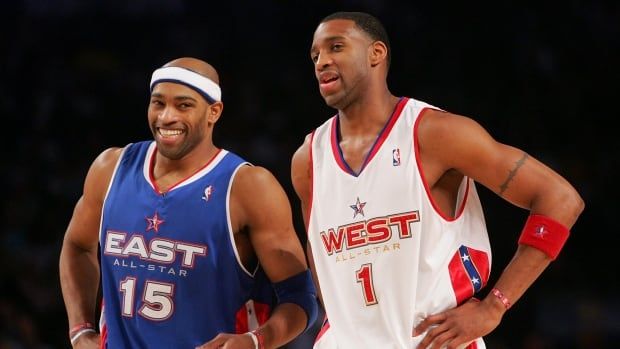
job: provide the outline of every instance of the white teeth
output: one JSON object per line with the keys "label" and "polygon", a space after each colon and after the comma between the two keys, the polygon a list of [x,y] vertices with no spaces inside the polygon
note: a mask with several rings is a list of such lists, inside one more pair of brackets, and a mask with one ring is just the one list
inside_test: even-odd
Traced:
{"label": "white teeth", "polygon": [[164,129],[160,128],[159,131],[160,134],[165,137],[180,135],[182,132],[182,130],[178,130]]}

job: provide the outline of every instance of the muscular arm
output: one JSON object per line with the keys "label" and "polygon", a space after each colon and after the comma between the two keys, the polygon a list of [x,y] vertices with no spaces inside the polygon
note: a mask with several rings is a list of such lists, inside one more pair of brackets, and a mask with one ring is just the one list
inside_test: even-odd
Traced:
{"label": "muscular arm", "polygon": [[563,178],[551,169],[523,151],[514,147],[497,142],[477,123],[472,119],[448,113],[433,111],[422,120],[419,131],[420,152],[425,173],[431,186],[446,170],[454,169],[480,183],[513,204],[531,211],[552,217],[570,228],[575,222],[583,207],[583,202],[573,187]]}
{"label": "muscular arm", "polygon": [[99,265],[97,257],[98,237],[103,198],[112,174],[113,169],[120,153],[120,149],[107,149],[94,161],[89,170],[85,180],[82,196],[77,203],[65,234],[61,251],[59,264],[60,280],[70,328],[78,324],[86,322],[96,324],[95,315],[96,300],[99,284]]}
{"label": "muscular arm", "polygon": [[[307,266],[302,247],[293,226],[291,208],[286,193],[271,173],[265,169],[260,167],[245,166],[241,168],[235,178],[231,194],[238,208],[235,212],[235,219],[248,228],[250,241],[262,267],[272,283],[280,282],[307,270]],[[267,348],[280,346],[292,340],[303,331],[307,324],[307,317],[305,312],[300,306],[290,303],[284,303],[278,305],[270,318],[261,328]]]}
{"label": "muscular arm", "polygon": [[[551,218],[571,229],[584,207],[582,199],[573,187],[560,175],[530,155],[517,148],[497,142],[478,123],[466,117],[431,110],[421,122],[418,130],[420,151],[423,169],[432,192],[443,174],[450,170],[454,170],[475,180],[516,206],[529,210],[533,214],[540,214]],[[552,260],[546,254],[535,248],[520,244],[513,258],[503,271],[495,286],[514,304],[540,275]],[[496,327],[506,309],[496,296],[489,294],[478,307],[485,307],[484,311],[476,310],[486,315],[484,328],[469,329],[471,335],[480,336],[485,335]],[[427,329],[430,325],[443,321],[441,317],[430,317],[431,321],[426,321],[417,328],[422,331]],[[423,341],[421,348],[430,343],[430,339]],[[429,332],[432,337],[434,329]],[[465,307],[472,307],[466,303]],[[469,321],[475,326],[475,322]]]}

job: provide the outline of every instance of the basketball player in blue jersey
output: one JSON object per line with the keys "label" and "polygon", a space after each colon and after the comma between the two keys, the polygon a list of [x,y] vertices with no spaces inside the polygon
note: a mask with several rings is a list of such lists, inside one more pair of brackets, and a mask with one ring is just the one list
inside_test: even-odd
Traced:
{"label": "basketball player in blue jersey", "polygon": [[[152,73],[148,120],[155,141],[144,141],[106,150],[94,161],[86,176],[83,194],[77,203],[65,235],[60,258],[60,279],[70,327],[69,338],[73,348],[234,348],[241,349],[274,348],[289,342],[312,324],[317,314],[316,294],[302,247],[293,227],[290,205],[282,187],[268,170],[249,164],[233,153],[217,147],[212,142],[213,128],[223,110],[218,75],[214,68],[204,61],[187,57],[174,60]],[[100,275],[103,298],[99,326],[94,326]],[[272,294],[277,302],[271,310]]]}
{"label": "basketball player in blue jersey", "polygon": [[[454,114],[412,98],[394,96],[388,88],[386,79],[390,62],[389,40],[384,28],[374,16],[357,12],[338,12],[323,19],[315,30],[310,51],[319,90],[327,105],[337,110],[337,114],[310,133],[293,156],[291,174],[294,187],[300,199],[308,236],[308,255],[327,317],[314,348],[368,348],[485,348],[483,337],[498,326],[505,312],[520,299],[529,287],[558,255],[584,207],[581,197],[565,179],[524,151],[497,141],[472,118]],[[491,251],[482,209],[475,187],[479,183],[513,204],[530,212],[515,246],[516,253],[485,298],[477,302],[473,297],[489,280]]]}

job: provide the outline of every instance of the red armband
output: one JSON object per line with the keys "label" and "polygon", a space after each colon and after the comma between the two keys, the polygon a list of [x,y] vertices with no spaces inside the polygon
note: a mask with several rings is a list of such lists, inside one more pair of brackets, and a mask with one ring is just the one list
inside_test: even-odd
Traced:
{"label": "red armband", "polygon": [[563,247],[569,235],[569,229],[562,224],[546,216],[536,214],[532,214],[528,218],[523,229],[520,237],[518,243],[531,246],[542,251],[554,260],[555,260]]}

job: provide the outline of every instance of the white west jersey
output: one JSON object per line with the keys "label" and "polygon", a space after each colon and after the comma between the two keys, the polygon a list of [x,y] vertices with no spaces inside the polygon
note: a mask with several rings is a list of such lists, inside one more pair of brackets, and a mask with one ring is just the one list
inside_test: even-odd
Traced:
{"label": "white west jersey", "polygon": [[[439,210],[431,198],[418,157],[417,136],[417,123],[425,109],[434,107],[411,98],[402,98],[369,153],[359,174],[354,173],[344,161],[338,140],[338,116],[331,118],[313,132],[311,144],[312,196],[308,226],[308,236],[330,328],[318,336],[315,348],[359,349],[364,348],[414,348],[424,336],[411,337],[413,328],[427,316],[454,307],[470,298],[486,284],[490,273],[491,253],[483,211],[472,179],[464,178],[458,196],[455,218],[448,217]],[[485,348],[481,338],[471,343],[467,348]]]}

